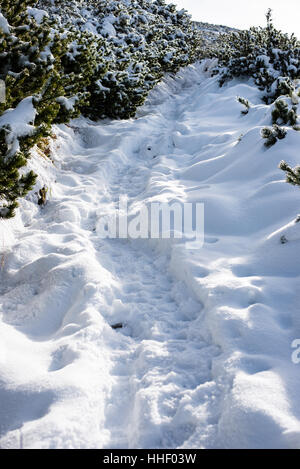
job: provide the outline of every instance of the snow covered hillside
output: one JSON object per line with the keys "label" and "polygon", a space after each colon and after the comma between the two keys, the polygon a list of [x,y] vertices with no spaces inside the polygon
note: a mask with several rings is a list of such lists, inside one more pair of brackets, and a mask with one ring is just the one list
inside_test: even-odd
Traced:
{"label": "snow covered hillside", "polygon": [[[292,342],[300,337],[299,296],[300,227],[296,222],[300,199],[298,190],[286,184],[278,165],[283,158],[294,167],[299,161],[300,133],[290,129],[285,139],[267,149],[260,134],[261,129],[270,124],[271,106],[261,103],[261,92],[248,81],[233,80],[220,89],[217,77],[210,77],[211,61],[206,61],[183,69],[175,78],[168,77],[152,91],[135,119],[95,123],[83,118],[54,127],[55,138],[51,144],[51,159],[44,158],[36,151],[27,166],[39,174],[39,185],[48,187],[46,206],[39,207],[34,193],[21,200],[16,219],[0,221],[0,448],[300,448],[300,368],[292,360]],[[145,202],[201,202],[205,204],[205,243],[202,249],[188,249],[182,240],[100,239],[99,220],[114,213],[120,196],[127,196],[131,214],[138,212]],[[252,104],[248,114],[242,115],[237,96],[242,96]],[[124,327],[116,329],[110,327],[119,323]]]}
{"label": "snow covered hillside", "polygon": [[235,28],[231,28],[227,26],[211,24],[209,23],[194,21],[196,22],[194,22],[197,28],[201,31],[202,35],[202,39],[206,47],[209,47],[210,45],[215,43],[218,39],[220,35],[239,31]]}

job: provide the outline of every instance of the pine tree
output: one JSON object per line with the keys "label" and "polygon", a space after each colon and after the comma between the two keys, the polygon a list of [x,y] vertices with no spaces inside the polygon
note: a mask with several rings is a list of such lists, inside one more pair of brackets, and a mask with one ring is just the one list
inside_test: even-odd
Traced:
{"label": "pine tree", "polygon": [[286,173],[286,182],[294,186],[300,186],[300,167],[299,165],[294,168],[290,167],[285,161],[281,161],[278,167]]}
{"label": "pine tree", "polygon": [[[2,0],[1,5],[1,13],[7,21],[8,27],[6,31],[0,29],[0,78],[6,82],[6,101],[0,104],[0,116],[7,109],[16,107],[23,99],[38,92],[45,83],[48,76],[49,61],[47,57],[42,57],[41,53],[49,42],[50,28],[44,24],[38,25],[27,13],[27,6],[33,6],[36,2],[29,0]],[[12,153],[8,145],[9,138],[12,131],[9,126],[4,125],[0,130],[0,217],[8,218],[13,216],[17,205],[17,198],[25,196],[35,183],[36,177],[31,170],[28,174],[19,175],[19,169],[26,165],[29,154],[28,149],[29,141],[24,138],[20,143],[18,153]],[[37,133],[30,136],[31,141],[35,141],[42,129],[37,129]]]}
{"label": "pine tree", "polygon": [[[17,203],[17,198],[26,195],[33,185],[37,177],[31,172],[20,176],[19,171],[25,165],[30,155],[30,148],[36,144],[40,138],[48,135],[52,123],[58,120],[66,120],[75,114],[61,112],[62,106],[59,102],[59,97],[75,92],[78,88],[71,87],[71,77],[64,74],[61,59],[68,51],[69,39],[62,39],[59,34],[54,32],[53,24],[46,15],[39,25],[34,18],[28,14],[27,8],[35,6],[36,2],[32,0],[1,0],[1,13],[6,20],[8,26],[6,30],[0,29],[0,78],[6,83],[6,101],[0,104],[0,117],[7,110],[16,108],[24,99],[33,96],[33,102],[37,110],[35,121],[31,123],[35,128],[34,132],[18,138],[11,135],[13,130],[5,125],[5,115],[0,130],[0,166],[1,170],[0,191],[0,217],[7,218],[13,216]],[[16,152],[9,146],[9,141],[17,139]],[[73,81],[76,77],[72,76]]]}
{"label": "pine tree", "polygon": [[241,111],[242,116],[243,115],[247,115],[249,113],[250,105],[249,101],[246,99],[241,97],[237,97],[238,102],[244,106],[246,108]]}
{"label": "pine tree", "polygon": [[281,100],[277,100],[274,104],[274,108],[272,112],[272,120],[273,124],[290,124],[291,126],[295,126],[297,122],[297,106],[292,106],[291,110],[288,105],[285,101]]}
{"label": "pine tree", "polygon": [[286,129],[275,124],[274,124],[272,128],[266,127],[261,130],[261,134],[262,138],[266,140],[265,145],[267,148],[273,146],[278,140],[282,140],[286,137],[287,133]]}
{"label": "pine tree", "polygon": [[300,77],[300,43],[294,35],[284,34],[273,26],[271,9],[266,14],[267,24],[265,28],[258,27],[253,27],[248,30],[236,32],[229,34],[221,35],[214,49],[209,53],[219,59],[219,68],[215,69],[215,73],[220,73],[220,86],[223,86],[225,82],[235,77],[252,77],[259,89],[265,92],[264,101],[269,104],[282,95],[291,95],[295,88],[293,81]]}
{"label": "pine tree", "polygon": [[6,134],[11,130],[8,128],[2,128],[0,131],[0,206],[0,218],[10,218],[14,216],[16,207],[18,206],[17,199],[20,197],[24,197],[33,187],[37,177],[31,170],[26,174],[20,175],[18,170],[22,167],[26,165],[26,161],[29,155],[25,149],[27,144],[22,145],[22,150],[10,157],[8,157],[8,147],[6,143]]}

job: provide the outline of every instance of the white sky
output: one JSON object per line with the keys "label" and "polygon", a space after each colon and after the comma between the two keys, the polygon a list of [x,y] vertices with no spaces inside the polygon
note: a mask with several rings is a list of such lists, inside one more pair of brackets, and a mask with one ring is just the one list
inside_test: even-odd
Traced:
{"label": "white sky", "polygon": [[216,24],[221,24],[244,29],[254,26],[265,26],[265,14],[268,8],[272,8],[273,12],[274,26],[284,32],[293,33],[300,39],[300,0],[173,0],[172,3],[176,4],[180,8],[185,8],[193,17],[193,19]]}

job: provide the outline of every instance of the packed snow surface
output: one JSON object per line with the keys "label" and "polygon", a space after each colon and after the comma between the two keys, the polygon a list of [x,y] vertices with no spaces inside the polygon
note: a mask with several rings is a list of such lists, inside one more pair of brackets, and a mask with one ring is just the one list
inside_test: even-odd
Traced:
{"label": "packed snow surface", "polygon": [[[299,192],[284,182],[284,173],[277,168],[283,158],[294,167],[299,161],[300,133],[290,129],[286,138],[269,149],[264,148],[260,128],[270,124],[271,107],[261,104],[260,93],[250,82],[233,81],[219,89],[217,77],[211,78],[207,70],[212,64],[205,62],[186,68],[175,77],[169,77],[153,90],[136,119],[95,123],[82,119],[54,128],[56,139],[52,141],[52,161],[35,152],[28,166],[39,173],[39,184],[48,186],[46,207],[38,207],[35,192],[22,201],[17,218],[0,222],[0,448],[300,448],[300,367],[292,359],[292,343],[300,337],[299,293],[300,227],[296,222],[299,205]],[[127,196],[130,213],[135,214],[143,204],[153,202],[200,202],[205,204],[205,241],[202,248],[192,249],[181,240],[100,239],[98,227],[101,216],[114,213],[120,196]],[[242,117],[237,95],[248,99],[252,105],[248,114]],[[112,329],[116,323],[122,323],[124,328]]]}

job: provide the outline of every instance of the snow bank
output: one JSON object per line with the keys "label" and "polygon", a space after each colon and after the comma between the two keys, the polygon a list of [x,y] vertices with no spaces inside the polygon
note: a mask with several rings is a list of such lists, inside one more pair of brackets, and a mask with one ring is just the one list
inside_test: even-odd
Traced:
{"label": "snow bank", "polygon": [[0,120],[0,128],[5,126],[9,128],[6,140],[8,145],[10,145],[10,152],[13,156],[19,149],[18,137],[29,135],[33,132],[35,128],[33,124],[35,119],[36,114],[36,110],[33,105],[32,100],[32,96],[31,96],[24,99],[19,103],[15,109],[8,109],[1,115]]}

